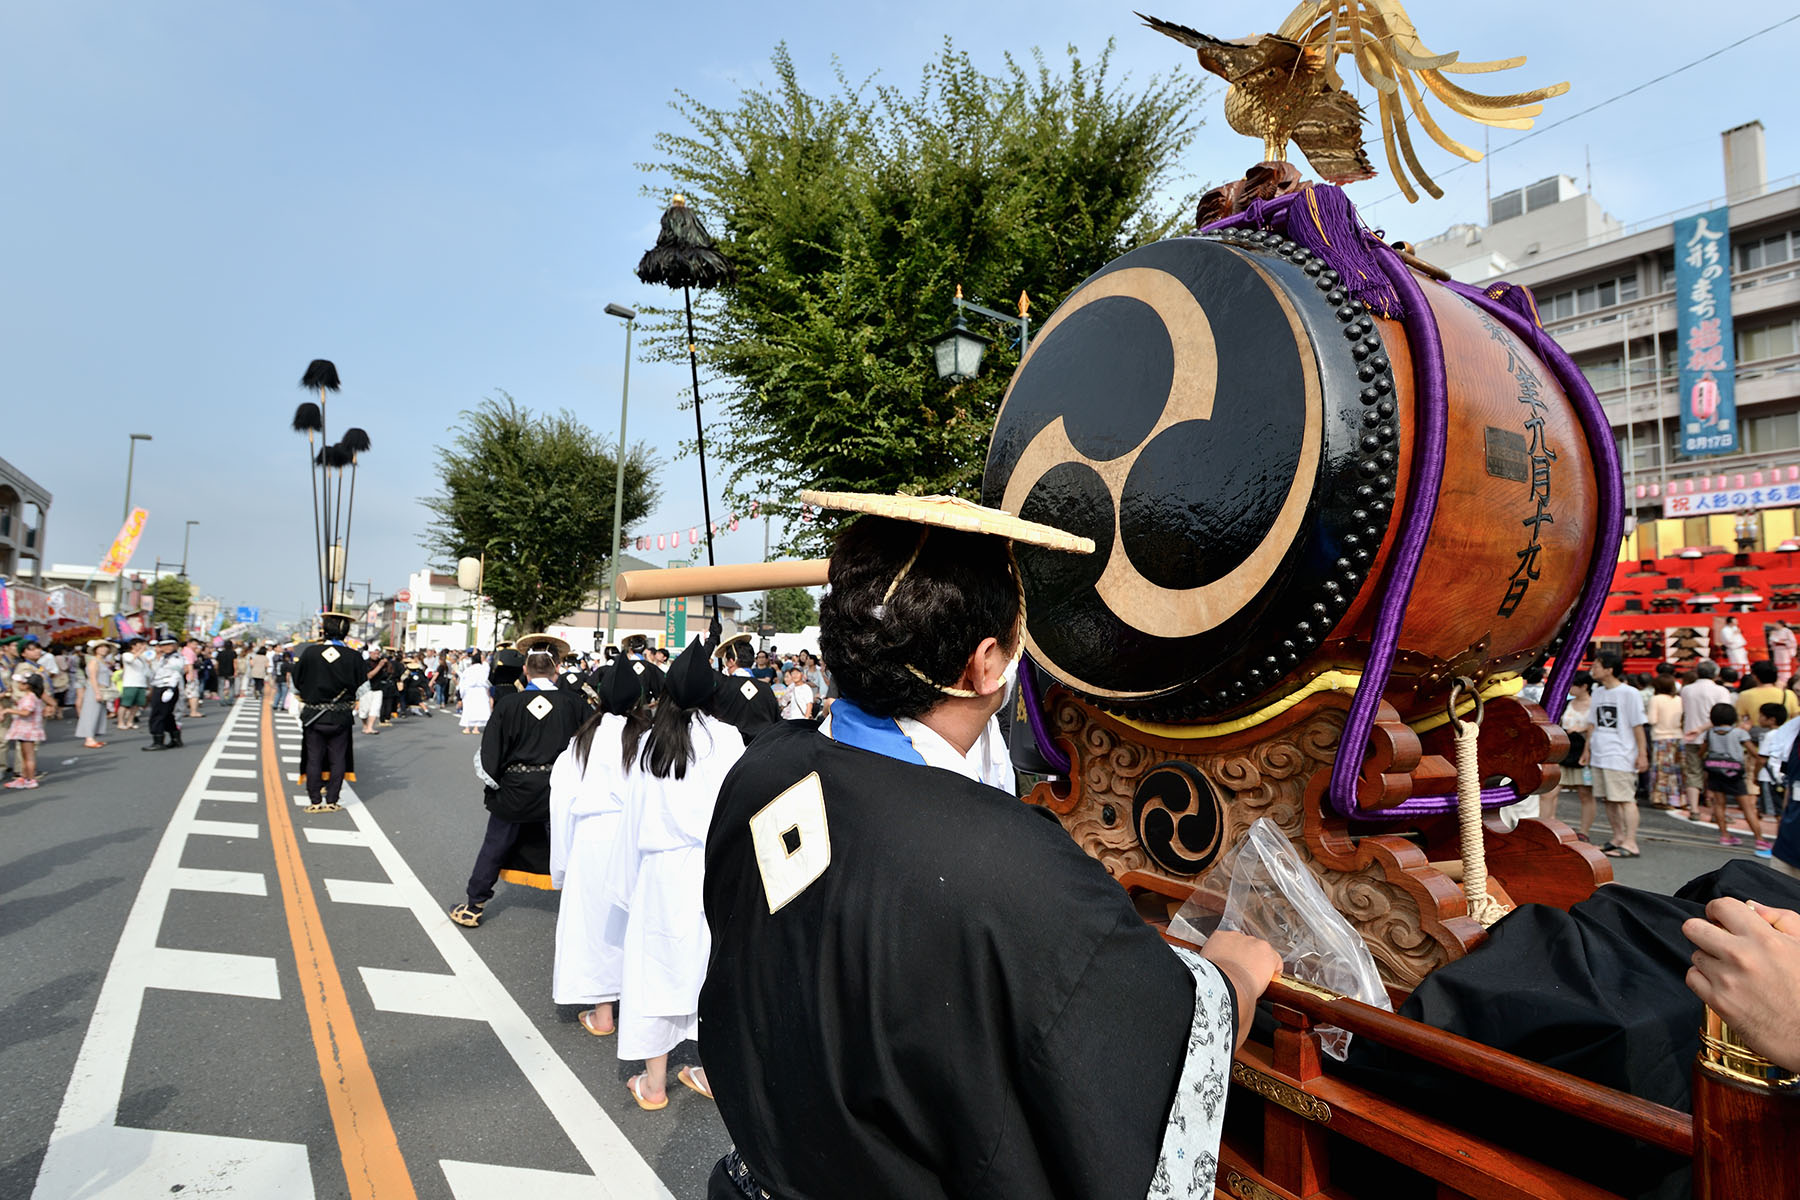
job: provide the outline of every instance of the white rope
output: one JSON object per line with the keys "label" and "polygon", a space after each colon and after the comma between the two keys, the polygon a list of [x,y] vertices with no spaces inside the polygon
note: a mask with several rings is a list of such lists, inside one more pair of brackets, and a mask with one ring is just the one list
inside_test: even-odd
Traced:
{"label": "white rope", "polygon": [[1479,707],[1475,721],[1465,721],[1454,715],[1454,697],[1452,698],[1452,716],[1458,787],[1458,815],[1460,842],[1463,861],[1462,884],[1470,915],[1485,927],[1490,926],[1508,910],[1489,892],[1481,804],[1481,778],[1478,762],[1478,745],[1480,729]]}

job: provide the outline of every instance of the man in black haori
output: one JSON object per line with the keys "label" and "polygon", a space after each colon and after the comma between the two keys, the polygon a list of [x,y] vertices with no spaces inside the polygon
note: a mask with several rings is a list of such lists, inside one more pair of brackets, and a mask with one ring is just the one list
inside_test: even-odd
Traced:
{"label": "man in black haori", "polygon": [[589,711],[583,696],[557,686],[558,662],[569,652],[566,642],[548,635],[534,634],[520,639],[515,648],[495,652],[497,666],[503,655],[519,658],[524,673],[521,688],[497,687],[493,713],[484,729],[475,767],[484,784],[484,802],[488,811],[486,831],[467,885],[465,901],[450,909],[451,920],[464,927],[476,928],[499,880],[550,889],[550,771]]}
{"label": "man in black haori", "polygon": [[292,688],[301,701],[300,719],[303,730],[299,776],[309,798],[306,813],[337,812],[343,781],[354,777],[352,736],[356,691],[367,673],[362,653],[345,643],[352,618],[340,612],[328,612],[322,615],[322,639],[304,646],[293,669]]}
{"label": "man in black haori", "polygon": [[1043,810],[1019,802],[993,714],[1007,700],[1023,642],[1023,588],[1010,541],[1091,553],[1091,542],[990,509],[938,498],[805,495],[811,504],[873,511],[842,531],[832,558],[820,643],[842,693],[823,726],[781,721],[754,739],[721,790],[707,844],[704,909],[715,941],[699,1008],[710,1081],[735,1147],[709,1178],[708,1199],[994,1196],[1017,1200],[1211,1200],[1232,1053],[1280,960],[1267,944],[1240,934],[1216,934],[1201,954],[1171,948],[1140,918],[1125,890]]}
{"label": "man in black haori", "polygon": [[719,649],[724,672],[718,679],[709,711],[714,717],[736,727],[746,744],[782,718],[780,702],[768,684],[753,677],[750,670],[755,656],[750,633],[741,633],[723,642]]}

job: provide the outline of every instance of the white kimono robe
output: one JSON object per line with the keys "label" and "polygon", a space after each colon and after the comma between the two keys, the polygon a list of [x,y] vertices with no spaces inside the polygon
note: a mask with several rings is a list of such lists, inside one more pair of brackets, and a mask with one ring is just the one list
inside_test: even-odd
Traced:
{"label": "white kimono robe", "polygon": [[553,976],[554,1003],[591,1005],[619,999],[624,939],[606,937],[607,920],[612,910],[607,876],[615,861],[615,845],[623,817],[624,781],[620,760],[624,717],[607,713],[594,732],[585,768],[581,765],[573,740],[554,765],[550,776],[551,881],[561,892],[557,923]]}
{"label": "white kimono robe", "polygon": [[658,779],[637,764],[625,774],[624,811],[608,885],[614,911],[607,923],[609,937],[622,932],[622,968],[617,1054],[624,1061],[659,1056],[698,1034],[698,1000],[712,944],[702,905],[705,841],[720,786],[745,749],[735,729],[704,714],[696,714],[691,729],[695,756],[682,779]]}
{"label": "white kimono robe", "polygon": [[488,686],[488,670],[485,663],[472,663],[464,670],[459,686],[459,692],[463,703],[460,724],[466,728],[484,728],[491,714],[492,701]]}

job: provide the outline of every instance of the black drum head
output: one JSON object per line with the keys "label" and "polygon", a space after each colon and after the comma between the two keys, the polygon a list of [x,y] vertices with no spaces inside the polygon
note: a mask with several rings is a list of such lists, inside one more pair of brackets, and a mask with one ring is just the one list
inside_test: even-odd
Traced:
{"label": "black drum head", "polygon": [[1096,553],[1079,556],[1017,548],[1027,590],[1030,651],[1054,677],[1105,705],[1164,717],[1192,717],[1242,708],[1291,675],[1337,623],[1363,583],[1392,511],[1398,436],[1391,372],[1374,324],[1318,259],[1272,235],[1234,233],[1163,241],[1128,253],[1083,283],[1047,322],[1012,381],[997,422],[984,477],[984,502],[1095,539]]}

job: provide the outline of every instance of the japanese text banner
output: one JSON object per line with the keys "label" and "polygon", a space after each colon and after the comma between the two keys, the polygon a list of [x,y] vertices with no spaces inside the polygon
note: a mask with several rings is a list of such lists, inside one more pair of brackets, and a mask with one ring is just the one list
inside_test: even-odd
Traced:
{"label": "japanese text banner", "polygon": [[1724,207],[1674,222],[1681,434],[1680,453],[1689,456],[1735,453],[1738,448],[1734,397],[1735,349],[1731,307],[1729,209]]}
{"label": "japanese text banner", "polygon": [[129,515],[97,573],[102,578],[113,578],[120,574],[131,558],[141,537],[147,517],[147,510],[135,507]]}

